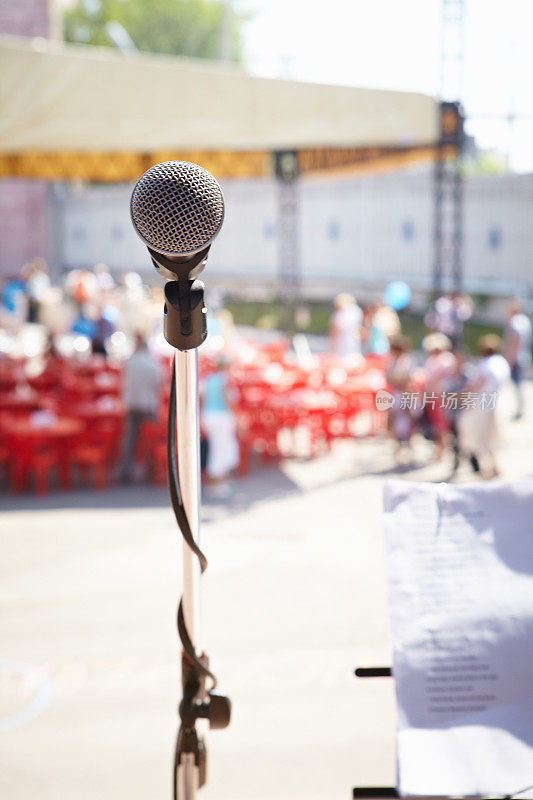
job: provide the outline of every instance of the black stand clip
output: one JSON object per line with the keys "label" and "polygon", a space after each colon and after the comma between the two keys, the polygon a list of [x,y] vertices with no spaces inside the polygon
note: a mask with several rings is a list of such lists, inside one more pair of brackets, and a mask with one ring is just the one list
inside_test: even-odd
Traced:
{"label": "black stand clip", "polygon": [[194,349],[200,346],[207,336],[206,313],[204,302],[204,284],[195,278],[203,268],[209,251],[208,247],[191,258],[169,258],[148,248],[153,264],[162,276],[169,279],[165,285],[164,334],[168,343],[182,351]]}
{"label": "black stand clip", "polygon": [[183,676],[183,696],[179,706],[179,714],[181,722],[177,737],[175,759],[175,776],[183,754],[193,754],[195,766],[199,768],[199,787],[203,786],[206,779],[206,750],[203,740],[199,738],[196,729],[196,723],[198,719],[208,719],[210,729],[223,729],[229,725],[231,714],[231,702],[228,697],[205,691],[205,676],[201,674],[195,664],[188,663],[184,655]]}
{"label": "black stand clip", "polygon": [[177,349],[184,351],[199,347],[207,337],[206,312],[204,301],[204,284],[198,280],[191,281],[187,278],[180,278],[174,281],[168,281],[165,286],[164,333],[167,342]]}

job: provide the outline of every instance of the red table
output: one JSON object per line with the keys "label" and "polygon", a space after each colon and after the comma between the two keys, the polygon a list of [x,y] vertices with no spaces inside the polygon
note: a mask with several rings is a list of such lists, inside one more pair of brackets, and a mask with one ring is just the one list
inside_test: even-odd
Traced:
{"label": "red table", "polygon": [[90,422],[96,419],[122,419],[126,413],[126,408],[123,402],[117,398],[106,398],[103,400],[88,402],[83,402],[72,404],[69,408],[69,413],[74,417]]}
{"label": "red table", "polygon": [[29,413],[41,409],[43,405],[42,399],[37,392],[31,391],[27,393],[10,392],[0,395],[0,412],[19,413]]}
{"label": "red table", "polygon": [[11,466],[11,484],[14,491],[21,491],[30,470],[35,469],[40,493],[46,492],[44,474],[52,465],[58,465],[62,488],[68,488],[70,483],[68,454],[70,441],[85,429],[84,421],[68,417],[60,417],[45,425],[36,424],[31,418],[17,418],[9,417],[2,420],[2,429],[7,441],[10,452]]}

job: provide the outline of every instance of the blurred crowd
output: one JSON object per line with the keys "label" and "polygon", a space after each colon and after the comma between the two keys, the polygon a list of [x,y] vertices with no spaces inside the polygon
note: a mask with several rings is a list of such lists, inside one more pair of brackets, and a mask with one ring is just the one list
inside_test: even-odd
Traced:
{"label": "blurred crowd", "polygon": [[337,356],[344,359],[356,359],[365,353],[375,353],[386,356],[386,372],[389,394],[385,404],[389,409],[389,432],[398,445],[397,454],[410,447],[414,435],[419,434],[434,442],[436,458],[441,458],[451,449],[454,454],[454,473],[458,468],[461,457],[466,457],[474,471],[489,479],[499,475],[497,456],[499,443],[497,413],[499,392],[510,379],[513,383],[516,395],[516,420],[524,415],[524,397],[522,385],[525,372],[531,364],[532,324],[517,297],[507,304],[504,336],[489,334],[479,337],[477,344],[477,360],[468,359],[463,346],[464,323],[472,316],[473,303],[470,297],[456,293],[450,293],[439,297],[432,303],[424,318],[428,333],[421,341],[422,359],[414,352],[412,340],[401,333],[400,320],[395,310],[383,302],[361,309],[352,295],[342,294],[336,298],[330,329],[330,348]]}
{"label": "blurred crowd", "polygon": [[[98,264],[92,269],[77,269],[66,273],[61,283],[52,284],[47,263],[38,257],[23,267],[19,278],[5,281],[1,289],[0,326],[6,334],[19,334],[25,322],[39,324],[49,337],[50,343],[63,355],[73,355],[84,347],[95,353],[122,358],[132,350],[135,333],[150,335],[161,325],[161,307],[163,300],[163,289],[159,286],[148,288],[137,272],[125,271],[117,281],[105,264]],[[23,341],[20,336],[11,344],[15,347]]]}
{"label": "blurred crowd", "polygon": [[[217,299],[208,318],[209,337],[200,350],[202,462],[205,481],[215,495],[226,496],[229,476],[242,464],[246,447],[257,447],[279,455],[279,431],[306,423],[312,448],[321,437],[328,445],[337,436],[361,435],[361,421],[367,416],[367,435],[387,431],[396,444],[397,457],[403,459],[418,435],[432,442],[436,459],[453,452],[455,470],[463,457],[483,478],[498,476],[498,396],[503,385],[512,380],[516,393],[516,419],[524,414],[522,381],[531,361],[532,325],[517,299],[509,303],[503,338],[492,334],[479,337],[476,360],[467,355],[463,347],[464,326],[474,311],[470,297],[451,293],[436,298],[423,318],[427,330],[416,349],[402,330],[399,312],[409,304],[411,293],[407,285],[397,281],[389,285],[380,299],[361,308],[353,296],[344,292],[335,298],[326,351],[320,358],[301,334],[276,351],[237,338],[231,316]],[[36,259],[24,267],[19,278],[5,281],[0,292],[0,461],[4,445],[30,453],[32,441],[33,461],[20,457],[19,472],[13,482],[21,489],[30,464],[37,463],[35,427],[49,431],[41,456],[50,445],[53,423],[65,449],[74,446],[57,422],[61,414],[83,421],[86,450],[77,454],[79,464],[92,462],[87,448],[101,442],[101,461],[114,464],[115,478],[127,483],[136,478],[139,449],[143,440],[156,474],[160,476],[164,457],[163,429],[172,349],[163,338],[163,288],[146,286],[138,274],[129,270],[116,279],[104,264],[67,273],[59,286],[52,283],[45,261]],[[30,416],[26,427],[14,424],[13,415],[24,411]],[[51,455],[41,463],[60,465]]]}
{"label": "blurred crowd", "polygon": [[[105,264],[98,264],[92,269],[77,269],[66,274],[60,284],[52,283],[46,262],[39,258],[23,266],[20,277],[3,282],[0,298],[0,462],[17,461],[16,454],[5,449],[26,451],[27,470],[23,464],[10,472],[27,472],[39,463],[39,452],[44,455],[54,435],[59,437],[58,421],[81,419],[80,406],[94,405],[90,423],[94,436],[84,431],[85,444],[99,450],[104,462],[107,449],[108,463],[114,468],[98,483],[103,486],[111,478],[128,484],[140,473],[136,465],[140,442],[152,424],[151,435],[161,441],[167,406],[171,348],[163,337],[164,292],[161,286],[147,287],[138,273],[127,270],[116,280]],[[219,442],[228,410],[222,377],[226,369],[221,361],[212,363],[212,375],[203,376],[202,427],[213,426],[213,414],[218,415],[218,425],[214,425],[209,461],[205,440],[203,450],[206,475],[214,483],[237,466],[236,437],[221,448]],[[222,309],[209,317],[210,341],[208,353],[218,352],[230,338],[231,316]],[[74,448],[73,442],[61,435],[61,450]],[[21,489],[25,483],[25,476],[14,477],[11,483]],[[43,435],[36,452],[34,428]],[[102,436],[106,426],[114,428],[114,436]],[[154,463],[152,473],[161,473]],[[25,428],[19,421],[27,416]],[[82,458],[80,451],[71,461]]]}

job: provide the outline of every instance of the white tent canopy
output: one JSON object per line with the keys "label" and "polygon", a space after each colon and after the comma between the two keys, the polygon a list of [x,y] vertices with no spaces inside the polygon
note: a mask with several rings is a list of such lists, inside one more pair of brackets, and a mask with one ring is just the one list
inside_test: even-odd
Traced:
{"label": "white tent canopy", "polygon": [[168,149],[255,150],[325,147],[419,147],[435,142],[437,117],[435,99],[421,94],[334,86],[254,77],[238,68],[207,61],[146,54],[123,55],[111,49],[58,44],[47,41],[4,37],[0,38],[0,152],[49,151],[132,151],[146,153]]}

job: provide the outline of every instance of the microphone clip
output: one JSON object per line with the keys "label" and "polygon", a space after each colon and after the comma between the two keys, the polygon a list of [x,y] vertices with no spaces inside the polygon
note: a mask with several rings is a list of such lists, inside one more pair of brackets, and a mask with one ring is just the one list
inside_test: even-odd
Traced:
{"label": "microphone clip", "polygon": [[207,337],[206,312],[204,301],[204,284],[195,278],[202,270],[208,256],[209,246],[193,256],[169,258],[148,248],[153,264],[160,274],[169,279],[165,285],[164,334],[167,342],[175,348],[184,351],[199,347]]}
{"label": "microphone clip", "polygon": [[204,284],[200,281],[183,278],[176,281],[168,281],[165,286],[164,327],[165,338],[170,345],[182,351],[193,349],[199,347],[207,337],[206,311],[204,301]]}
{"label": "microphone clip", "polygon": [[172,280],[177,278],[178,280],[187,279],[191,280],[197,277],[203,269],[210,249],[210,245],[201,251],[191,256],[177,256],[169,257],[156,252],[149,247],[147,248],[154,266],[159,273],[165,278]]}

